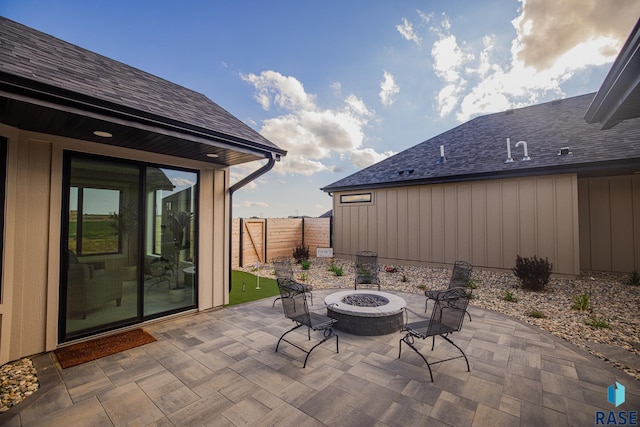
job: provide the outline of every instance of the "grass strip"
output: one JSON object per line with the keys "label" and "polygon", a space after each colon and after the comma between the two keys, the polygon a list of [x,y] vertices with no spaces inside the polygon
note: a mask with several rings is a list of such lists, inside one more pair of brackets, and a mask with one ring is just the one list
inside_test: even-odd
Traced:
{"label": "grass strip", "polygon": [[258,276],[242,271],[232,270],[232,288],[229,297],[229,305],[234,305],[253,301],[265,298],[279,295],[279,291],[277,286],[277,282],[273,279],[269,278],[260,277],[258,282]]}

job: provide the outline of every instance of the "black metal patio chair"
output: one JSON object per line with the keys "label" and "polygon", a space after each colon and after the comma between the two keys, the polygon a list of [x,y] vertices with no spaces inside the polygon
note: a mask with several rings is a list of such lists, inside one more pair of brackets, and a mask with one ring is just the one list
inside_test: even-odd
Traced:
{"label": "black metal patio chair", "polygon": [[[309,295],[312,306],[313,304],[313,296],[312,294],[313,286],[296,281],[294,277],[293,270],[290,257],[285,256],[273,257],[272,262],[277,280],[280,279],[286,281],[287,285],[293,287],[299,291],[301,290]],[[275,303],[282,298],[278,296],[274,301],[272,306],[275,307]]]}
{"label": "black metal patio chair", "polygon": [[[296,290],[296,283],[292,283],[286,279],[277,279],[277,281],[280,292],[283,309],[285,317],[296,323],[294,327],[285,332],[278,341],[275,351],[277,352],[280,344],[282,341],[286,342],[303,351],[306,355],[303,366],[304,368],[311,353],[314,349],[332,337],[336,337],[336,352],[339,353],[339,338],[333,331],[333,325],[338,321],[322,314],[310,312],[307,303],[306,292],[300,290]],[[323,335],[322,339],[309,350],[285,338],[286,335],[303,326],[307,326],[308,338],[311,341],[311,331],[322,331]]]}
{"label": "black metal patio chair", "polygon": [[[448,290],[456,288],[462,288],[467,289],[471,276],[474,267],[469,263],[465,261],[456,261],[454,264],[451,277],[448,286],[446,290],[429,290],[425,291],[426,300],[425,303],[425,313],[427,312],[429,300],[435,301],[439,300]],[[471,315],[467,312],[470,322],[471,320]]]}
{"label": "black metal patio chair", "polygon": [[368,285],[377,286],[380,291],[380,281],[378,275],[379,269],[377,253],[369,251],[361,251],[356,253],[355,272],[355,290],[357,290],[359,285]]}
{"label": "black metal patio chair", "polygon": [[168,261],[161,257],[150,262],[145,267],[145,286],[148,293],[154,285],[159,288],[160,283],[167,281],[169,289],[171,286],[171,280],[173,277],[173,270]]}
{"label": "black metal patio chair", "polygon": [[[469,363],[464,351],[449,338],[448,335],[461,330],[470,297],[470,291],[464,288],[454,288],[443,292],[439,299],[435,300],[430,318],[428,320],[424,320],[408,323],[403,327],[403,331],[406,335],[400,339],[399,346],[399,359],[401,355],[402,344],[403,342],[415,351],[425,362],[429,370],[432,383],[433,381],[433,373],[431,369],[431,365],[460,358],[464,358],[467,366],[467,371],[470,371]],[[423,339],[432,338],[432,343],[431,350],[435,349],[435,336],[439,336],[451,344],[459,350],[462,355],[428,363],[427,359],[418,349],[415,345],[415,339]]]}

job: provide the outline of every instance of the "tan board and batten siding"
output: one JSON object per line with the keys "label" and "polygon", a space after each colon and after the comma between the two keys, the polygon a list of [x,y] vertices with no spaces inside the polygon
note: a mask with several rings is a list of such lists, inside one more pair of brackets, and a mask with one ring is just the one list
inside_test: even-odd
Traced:
{"label": "tan board and batten siding", "polygon": [[640,270],[640,174],[620,176],[580,179],[578,183],[579,195],[580,225],[580,262],[583,269],[601,271],[628,272],[635,270]]}
{"label": "tan board and batten siding", "polygon": [[334,192],[334,215],[335,219],[334,252],[337,256],[351,256],[361,250],[375,250],[383,262],[445,264],[451,264],[457,260],[466,260],[479,268],[509,269],[514,265],[516,255],[548,257],[554,265],[554,272],[564,274],[579,274],[580,268],[577,177],[573,174],[540,177],[401,187],[372,190],[372,203],[340,204],[340,195],[349,193]]}
{"label": "tan board and batten siding", "polygon": [[[0,364],[25,356],[55,349],[58,344],[58,329],[61,223],[63,154],[64,150],[90,153],[124,159],[145,159],[149,162],[198,170],[200,174],[199,220],[198,309],[203,310],[228,303],[229,260],[227,231],[224,225],[229,221],[229,201],[225,185],[227,169],[213,167],[209,164],[152,153],[148,153],[102,144],[95,144],[90,147],[83,141],[24,131],[0,124],[0,136],[8,137],[7,174],[5,209],[5,243],[2,290],[0,301]],[[107,268],[117,268],[118,258],[107,261]]]}

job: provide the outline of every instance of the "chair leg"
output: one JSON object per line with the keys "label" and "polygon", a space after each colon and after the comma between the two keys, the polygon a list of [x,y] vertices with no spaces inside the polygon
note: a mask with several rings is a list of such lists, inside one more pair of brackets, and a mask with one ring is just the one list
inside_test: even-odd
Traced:
{"label": "chair leg", "polygon": [[[304,325],[303,324],[299,324],[284,333],[280,338],[276,346],[276,352],[278,351],[279,345],[281,341],[284,341],[306,353],[306,356],[304,361],[303,368],[305,368],[308,359],[312,351],[321,344],[333,337],[337,338],[336,339],[336,352],[339,353],[338,336],[334,333],[332,328],[324,329],[324,338],[309,350],[307,350],[300,346],[283,338],[286,335]],[[310,333],[310,327],[309,329],[309,335]]]}
{"label": "chair leg", "polygon": [[401,356],[402,342],[404,342],[420,356],[423,360],[427,366],[430,374],[431,382],[434,382],[433,378],[433,374],[429,363],[425,357],[421,354],[413,344],[413,338],[410,333],[404,336],[406,337],[401,338],[399,344],[399,354],[398,358],[402,357]]}
{"label": "chair leg", "polygon": [[[275,353],[276,351],[277,353],[280,342],[284,339],[285,335],[303,326],[302,324],[298,324],[292,328],[284,333],[280,338],[276,346]],[[286,340],[284,340],[286,342],[289,342]]]}
{"label": "chair leg", "polygon": [[307,352],[304,350],[307,354],[304,361],[303,368],[307,367],[306,366],[307,361],[312,351],[321,344],[333,337],[336,337],[336,349],[337,353],[339,353],[338,346],[338,335],[334,334],[332,328],[329,328],[324,330],[324,338],[319,342],[315,345]]}
{"label": "chair leg", "polygon": [[[445,335],[439,335],[459,350],[464,358],[466,363],[468,372],[470,372],[470,368],[468,360],[463,350]],[[448,359],[446,360],[450,360],[452,359]]]}

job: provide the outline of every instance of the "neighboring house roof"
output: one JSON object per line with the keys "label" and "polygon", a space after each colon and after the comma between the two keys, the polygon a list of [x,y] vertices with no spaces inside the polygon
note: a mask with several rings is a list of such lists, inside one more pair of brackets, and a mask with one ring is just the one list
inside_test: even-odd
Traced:
{"label": "neighboring house roof", "polygon": [[[139,149],[226,165],[285,155],[284,151],[202,94],[4,18],[0,16],[0,122],[23,129]],[[93,130],[102,130],[113,134],[112,138],[106,139],[93,135]],[[206,157],[209,153],[217,155],[217,158]]]}
{"label": "neighboring house roof", "polygon": [[[582,177],[610,174],[640,173],[640,119],[628,120],[609,130],[600,130],[597,125],[587,124],[583,119],[583,115],[595,94],[580,96],[478,117],[450,130],[323,188],[327,192],[383,187],[502,178],[576,172]],[[530,160],[523,162],[523,147],[514,146],[520,141],[526,141]],[[507,163],[507,138],[510,138],[513,162]],[[446,162],[440,163],[440,145],[444,145]],[[568,147],[567,153],[561,155],[563,147]]]}
{"label": "neighboring house roof", "polygon": [[609,129],[624,120],[640,117],[640,18],[629,36],[585,115],[585,120],[589,123],[601,123],[603,129]]}

